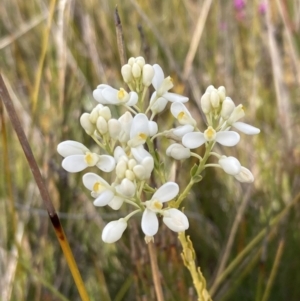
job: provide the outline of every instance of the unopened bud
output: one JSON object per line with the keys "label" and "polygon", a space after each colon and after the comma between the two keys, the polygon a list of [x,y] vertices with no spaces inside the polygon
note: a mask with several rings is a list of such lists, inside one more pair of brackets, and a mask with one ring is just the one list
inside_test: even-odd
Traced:
{"label": "unopened bud", "polygon": [[229,118],[233,111],[235,107],[235,105],[231,98],[230,97],[226,97],[222,104],[221,115],[221,117],[225,120],[227,120]]}
{"label": "unopened bud", "polygon": [[132,67],[132,74],[134,78],[139,78],[141,76],[141,72],[142,70],[140,66],[136,63],[134,63]]}
{"label": "unopened bud", "polygon": [[153,77],[154,77],[154,70],[152,66],[148,64],[146,64],[143,66],[142,77],[142,81],[144,86],[149,87],[151,85]]}
{"label": "unopened bud", "polygon": [[214,90],[210,92],[210,100],[211,104],[214,109],[218,109],[220,105],[220,98],[216,90]]}
{"label": "unopened bud", "polygon": [[124,82],[129,83],[132,81],[132,69],[131,65],[127,64],[125,64],[121,69],[121,73],[123,77]]}
{"label": "unopened bud", "polygon": [[206,92],[201,98],[201,107],[204,113],[205,114],[209,114],[211,111],[211,105],[210,98],[210,94]]}
{"label": "unopened bud", "polygon": [[83,113],[80,118],[80,122],[81,126],[82,126],[88,135],[92,135],[94,133],[95,129],[95,125],[91,123],[90,118],[90,114],[86,113]]}
{"label": "unopened bud", "polygon": [[107,133],[108,129],[107,121],[101,116],[99,116],[97,120],[96,126],[99,132],[103,135]]}

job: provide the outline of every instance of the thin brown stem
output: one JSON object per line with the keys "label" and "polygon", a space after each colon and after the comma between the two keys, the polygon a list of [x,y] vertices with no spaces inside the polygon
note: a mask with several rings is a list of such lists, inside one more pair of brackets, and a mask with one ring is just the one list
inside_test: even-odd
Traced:
{"label": "thin brown stem", "polygon": [[150,259],[152,275],[155,289],[157,300],[158,301],[164,301],[164,298],[161,283],[160,278],[160,274],[157,261],[157,256],[155,247],[153,242],[149,242],[148,244],[148,248]]}
{"label": "thin brown stem", "polygon": [[84,285],[76,263],[67,239],[59,219],[52,202],[48,191],[37,164],[30,146],[18,117],[11,99],[1,74],[0,75],[0,96],[5,106],[10,119],[14,129],[17,135],[26,157],[32,173],[37,184],[40,193],[43,200],[58,239],[66,259],[71,272],[80,295],[83,301],[88,301],[89,299],[87,292]]}
{"label": "thin brown stem", "polygon": [[116,29],[117,41],[118,48],[120,59],[121,64],[122,66],[127,63],[126,62],[127,60],[125,48],[124,38],[121,21],[120,18],[117,7],[115,9],[114,17]]}

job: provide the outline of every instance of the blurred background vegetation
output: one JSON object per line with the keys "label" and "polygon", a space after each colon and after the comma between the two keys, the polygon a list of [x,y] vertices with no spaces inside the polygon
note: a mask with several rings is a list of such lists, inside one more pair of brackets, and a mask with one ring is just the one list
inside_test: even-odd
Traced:
{"label": "blurred background vegetation", "polygon": [[[2,73],[65,230],[91,300],[155,300],[148,252],[140,229],[139,218],[131,220],[122,240],[112,246],[101,242],[101,232],[106,222],[124,216],[124,212],[94,207],[88,192],[82,185],[81,174],[67,174],[60,166],[62,159],[56,152],[57,143],[68,139],[80,141],[89,147],[94,142],[85,134],[79,123],[79,116],[96,105],[91,92],[99,83],[106,83],[117,88],[123,86],[121,75],[114,20],[114,10],[117,3],[122,23],[128,57],[143,55],[150,64],[159,63],[167,75],[171,75],[176,83],[173,91],[190,97],[189,107],[201,126],[203,119],[199,109],[199,100],[208,85],[225,86],[228,94],[236,104],[243,103],[246,109],[245,121],[261,129],[260,135],[252,137],[242,135],[240,144],[234,148],[219,149],[224,154],[236,156],[244,166],[249,167],[256,177],[253,184],[241,184],[219,170],[207,170],[203,181],[195,185],[184,206],[190,221],[189,234],[193,240],[198,262],[207,281],[209,288],[213,287],[213,300],[300,301],[300,207],[296,206],[275,226],[270,225],[271,220],[289,205],[300,189],[300,130],[299,126],[300,96],[300,0],[246,1],[176,0],[154,1],[57,0],[43,1],[2,0],[0,8],[0,59]],[[0,221],[0,300],[80,300],[79,296],[23,153],[5,110],[1,103]],[[162,226],[155,238],[165,300],[197,300],[190,276],[182,264],[180,254],[181,250],[176,235]],[[262,229],[266,229],[261,239],[232,271],[216,287],[216,279]],[[183,190],[189,171],[188,163],[184,162],[178,166],[177,180]],[[51,7],[53,7],[53,19],[49,21]]]}

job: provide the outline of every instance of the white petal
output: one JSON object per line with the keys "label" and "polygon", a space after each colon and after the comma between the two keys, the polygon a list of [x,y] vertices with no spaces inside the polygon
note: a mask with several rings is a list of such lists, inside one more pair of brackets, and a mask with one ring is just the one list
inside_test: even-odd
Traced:
{"label": "white petal", "polygon": [[108,203],[110,203],[114,196],[114,193],[110,190],[105,190],[93,201],[94,206],[102,207],[108,205]]}
{"label": "white petal", "polygon": [[89,152],[89,149],[85,147],[82,143],[77,142],[77,141],[68,140],[58,144],[57,149],[58,152],[61,156],[66,157],[71,155],[75,155],[84,154],[87,152]]}
{"label": "white petal", "polygon": [[88,166],[84,159],[85,157],[85,155],[73,155],[65,158],[62,162],[62,167],[67,171],[73,173],[81,171],[88,167]]}
{"label": "white petal", "polygon": [[158,131],[158,127],[157,123],[153,121],[149,121],[149,136],[151,137],[155,135]]}
{"label": "white petal", "polygon": [[188,101],[189,99],[190,98],[174,93],[173,93],[168,92],[163,95],[164,98],[171,102],[177,102],[184,103]]}
{"label": "white petal", "polygon": [[157,89],[158,91],[158,87],[159,88],[161,84],[164,79],[164,74],[162,69],[158,64],[154,64],[156,65],[153,65],[154,71],[154,76],[152,80],[152,84],[156,91]]}
{"label": "white petal", "polygon": [[162,97],[160,97],[156,99],[157,92],[155,91],[152,95],[150,101],[150,103],[151,111],[155,113],[159,113],[163,111],[165,108],[168,102],[168,100]]}
{"label": "white petal", "polygon": [[170,109],[172,114],[176,119],[178,115],[178,114],[183,111],[183,112],[187,112],[188,111],[187,109],[182,103],[178,102],[174,102],[174,104],[173,102]]}
{"label": "white petal", "polygon": [[123,148],[119,146],[117,146],[114,151],[114,157],[116,162],[118,162],[120,158],[124,156],[127,157],[127,156]]}
{"label": "white petal", "polygon": [[252,183],[254,181],[254,177],[250,170],[249,170],[246,168],[242,166],[241,169],[240,173],[234,176],[237,180],[243,183]]}
{"label": "white petal", "polygon": [[124,199],[118,196],[114,196],[113,198],[108,205],[109,206],[114,210],[119,210],[122,205],[124,201]]}
{"label": "white petal", "polygon": [[111,87],[108,87],[102,90],[102,95],[106,100],[108,104],[120,104],[122,103],[118,98],[117,96],[119,91],[118,90]]}
{"label": "white petal", "polygon": [[101,170],[107,172],[111,172],[115,167],[115,160],[112,156],[106,155],[101,155],[100,157],[99,155],[99,160],[97,164],[95,165]]}
{"label": "white petal", "polygon": [[169,156],[177,160],[180,160],[185,159],[190,157],[190,149],[186,148],[182,145],[177,143],[173,143],[175,144],[172,144],[167,148],[166,153]]}
{"label": "white petal", "polygon": [[102,94],[103,89],[104,89],[111,86],[103,84],[101,85],[99,85],[93,92],[93,96],[95,100],[102,104],[109,104],[109,103],[104,97]]}
{"label": "white petal", "polygon": [[141,224],[142,230],[146,236],[152,236],[156,234],[158,230],[159,222],[158,224],[158,219],[155,213],[152,211],[148,209],[144,209],[146,210],[143,212]]}
{"label": "white petal", "polygon": [[163,221],[169,229],[170,228],[172,231],[177,232],[182,232],[188,229],[189,227],[189,222],[185,214],[179,210],[174,208],[172,208],[164,211],[164,214]]}
{"label": "white petal", "polygon": [[221,131],[223,132],[219,132],[216,134],[216,138],[215,140],[219,143],[225,146],[234,146],[240,141],[240,137],[239,134],[233,131]]}
{"label": "white petal", "polygon": [[146,115],[141,113],[139,114],[137,114],[133,119],[130,132],[130,137],[131,139],[134,138],[141,133],[143,133],[147,135],[148,137],[149,133],[149,121]]}
{"label": "white petal", "polygon": [[108,122],[108,129],[110,137],[116,140],[119,136],[121,129],[121,124],[118,120],[114,119],[110,119]]}
{"label": "white petal", "polygon": [[130,92],[129,95],[129,99],[126,103],[127,106],[131,106],[135,105],[138,101],[138,94],[135,92]]}
{"label": "white petal", "polygon": [[116,186],[116,190],[118,193],[127,197],[132,197],[135,193],[136,188],[133,182],[126,178],[124,179],[123,179],[120,185]]}
{"label": "white petal", "polygon": [[173,134],[179,137],[183,137],[186,134],[190,132],[193,132],[194,128],[195,127],[189,124],[185,124],[187,125],[180,126],[176,128],[173,130]]}
{"label": "white petal", "polygon": [[127,223],[125,219],[123,218],[122,218],[117,221],[113,221],[107,224],[103,230],[102,235],[102,240],[107,243],[113,243],[120,239],[123,233],[127,227]]}
{"label": "white petal", "polygon": [[142,145],[134,148],[131,148],[131,152],[133,156],[137,162],[141,163],[143,159],[147,157],[151,157],[152,158],[151,154],[146,150],[145,150],[143,146]]}
{"label": "white petal", "polygon": [[203,133],[199,132],[192,132],[184,135],[182,139],[182,144],[186,147],[190,149],[193,149],[198,147],[202,145],[206,142],[206,140]]}
{"label": "white petal", "polygon": [[152,200],[158,200],[163,203],[171,200],[177,196],[179,192],[179,187],[177,183],[173,182],[168,182],[164,184],[154,193],[154,194],[151,199]]}
{"label": "white petal", "polygon": [[237,122],[231,125],[238,130],[248,135],[253,135],[258,134],[260,133],[260,129],[257,128],[245,123],[241,122]]}
{"label": "white petal", "polygon": [[228,174],[232,175],[236,175],[240,172],[241,168],[241,164],[240,163],[235,157],[229,156],[231,157],[222,156],[218,161],[223,170]]}
{"label": "white petal", "polygon": [[102,178],[96,174],[94,173],[86,173],[82,178],[84,186],[91,191],[93,190],[93,187],[96,182],[98,182],[102,184],[107,187],[111,186]]}

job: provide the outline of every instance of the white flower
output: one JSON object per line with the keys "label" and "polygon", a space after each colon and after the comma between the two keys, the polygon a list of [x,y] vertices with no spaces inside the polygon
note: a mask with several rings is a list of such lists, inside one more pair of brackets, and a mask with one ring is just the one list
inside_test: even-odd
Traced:
{"label": "white flower", "polygon": [[254,181],[254,177],[250,170],[249,170],[246,168],[242,166],[241,165],[241,169],[240,172],[236,175],[233,176],[239,181],[243,183],[252,183]]}
{"label": "white flower", "polygon": [[113,243],[119,240],[127,227],[127,223],[126,219],[122,218],[120,218],[120,219],[116,221],[112,221],[107,224],[104,228],[102,234],[102,240],[106,243]]}
{"label": "white flower", "polygon": [[60,143],[57,147],[57,152],[61,155],[66,158],[62,162],[62,167],[69,172],[77,172],[81,171],[90,166],[96,166],[103,171],[107,172],[111,172],[115,167],[115,161],[113,157],[106,155],[99,155],[95,153],[91,153],[89,149],[79,142],[69,140]]}
{"label": "white flower", "polygon": [[127,143],[130,138],[130,131],[133,119],[131,114],[127,111],[117,120],[115,119],[110,119],[108,122],[108,130],[110,137],[116,140],[118,140],[122,143]]}
{"label": "white flower", "polygon": [[156,91],[155,91],[151,97],[150,104],[151,110],[154,112],[158,113],[162,111],[165,107],[167,103],[167,101],[174,102],[181,102],[183,103],[188,101],[188,98],[175,93],[172,93],[168,92],[172,87],[173,89],[173,82],[170,76],[166,78],[165,79],[164,74],[162,69],[158,64],[154,64],[153,67],[155,72],[152,80],[152,84]]}
{"label": "white flower", "polygon": [[177,232],[182,232],[188,229],[189,227],[189,223],[187,218],[185,214],[179,210],[174,208],[172,208],[165,210],[164,213],[163,221],[169,229],[170,228],[172,231]]}
{"label": "white flower", "polygon": [[245,115],[244,108],[241,104],[234,108],[227,121],[227,124],[244,133],[248,135],[252,135],[259,134],[261,130],[248,124],[241,122],[237,122]]}
{"label": "white flower", "polygon": [[225,146],[233,146],[237,144],[239,142],[240,138],[239,134],[233,131],[222,131],[216,132],[210,125],[204,133],[198,132],[193,132],[185,134],[182,139],[182,144],[186,147],[192,149],[196,148],[204,144],[205,142],[210,141],[215,141]]}
{"label": "white flower", "polygon": [[154,160],[150,153],[144,149],[142,145],[140,146],[135,148],[131,148],[131,152],[137,163],[132,169],[136,177],[140,180],[144,180],[149,179],[153,170],[154,166]]}
{"label": "white flower", "polygon": [[136,104],[138,100],[138,96],[136,92],[132,92],[128,93],[122,88],[120,88],[120,90],[115,89],[110,86],[104,84],[100,84],[93,92],[93,98],[101,104],[121,105],[125,104],[128,106],[132,106]]}
{"label": "white flower", "polygon": [[124,178],[121,182],[120,184],[115,187],[117,193],[126,197],[133,197],[135,193],[136,189],[136,187],[134,183],[130,180],[128,178]]}
{"label": "white flower", "polygon": [[131,126],[130,133],[130,139],[128,142],[128,146],[132,147],[136,147],[145,143],[148,137],[150,136],[150,137],[156,134],[158,130],[156,122],[152,121],[149,121],[146,115],[141,113],[136,115],[133,119]]}
{"label": "white flower", "polygon": [[124,198],[115,194],[115,189],[108,184],[105,180],[96,174],[94,173],[87,173],[82,178],[84,186],[91,191],[91,196],[95,199],[93,203],[96,206],[102,207],[108,205],[114,210],[118,210],[124,202]]}
{"label": "white flower", "polygon": [[178,103],[173,103],[171,106],[171,111],[172,115],[176,118],[181,125],[191,125],[195,127],[196,126],[196,122],[193,118],[188,110],[185,106],[184,104],[177,102]]}
{"label": "white flower", "polygon": [[190,157],[190,149],[188,148],[186,148],[182,145],[177,143],[173,143],[175,144],[172,144],[167,148],[166,153],[169,156],[177,160],[179,160],[186,159]]}
{"label": "white flower", "polygon": [[188,221],[183,217],[183,213],[177,209],[171,208],[163,210],[163,203],[167,202],[171,200],[176,197],[179,191],[179,188],[177,184],[173,182],[168,182],[163,185],[155,192],[150,200],[145,202],[146,209],[143,213],[142,219],[141,223],[142,229],[145,235],[150,237],[156,234],[158,230],[159,223],[158,222],[157,213],[161,214],[165,217],[163,220],[166,225],[172,230],[177,232],[185,231],[188,227]]}
{"label": "white flower", "polygon": [[240,173],[241,169],[241,165],[239,161],[234,157],[230,156],[230,157],[223,156],[219,159],[219,163],[223,170],[228,174],[232,175],[236,175]]}

